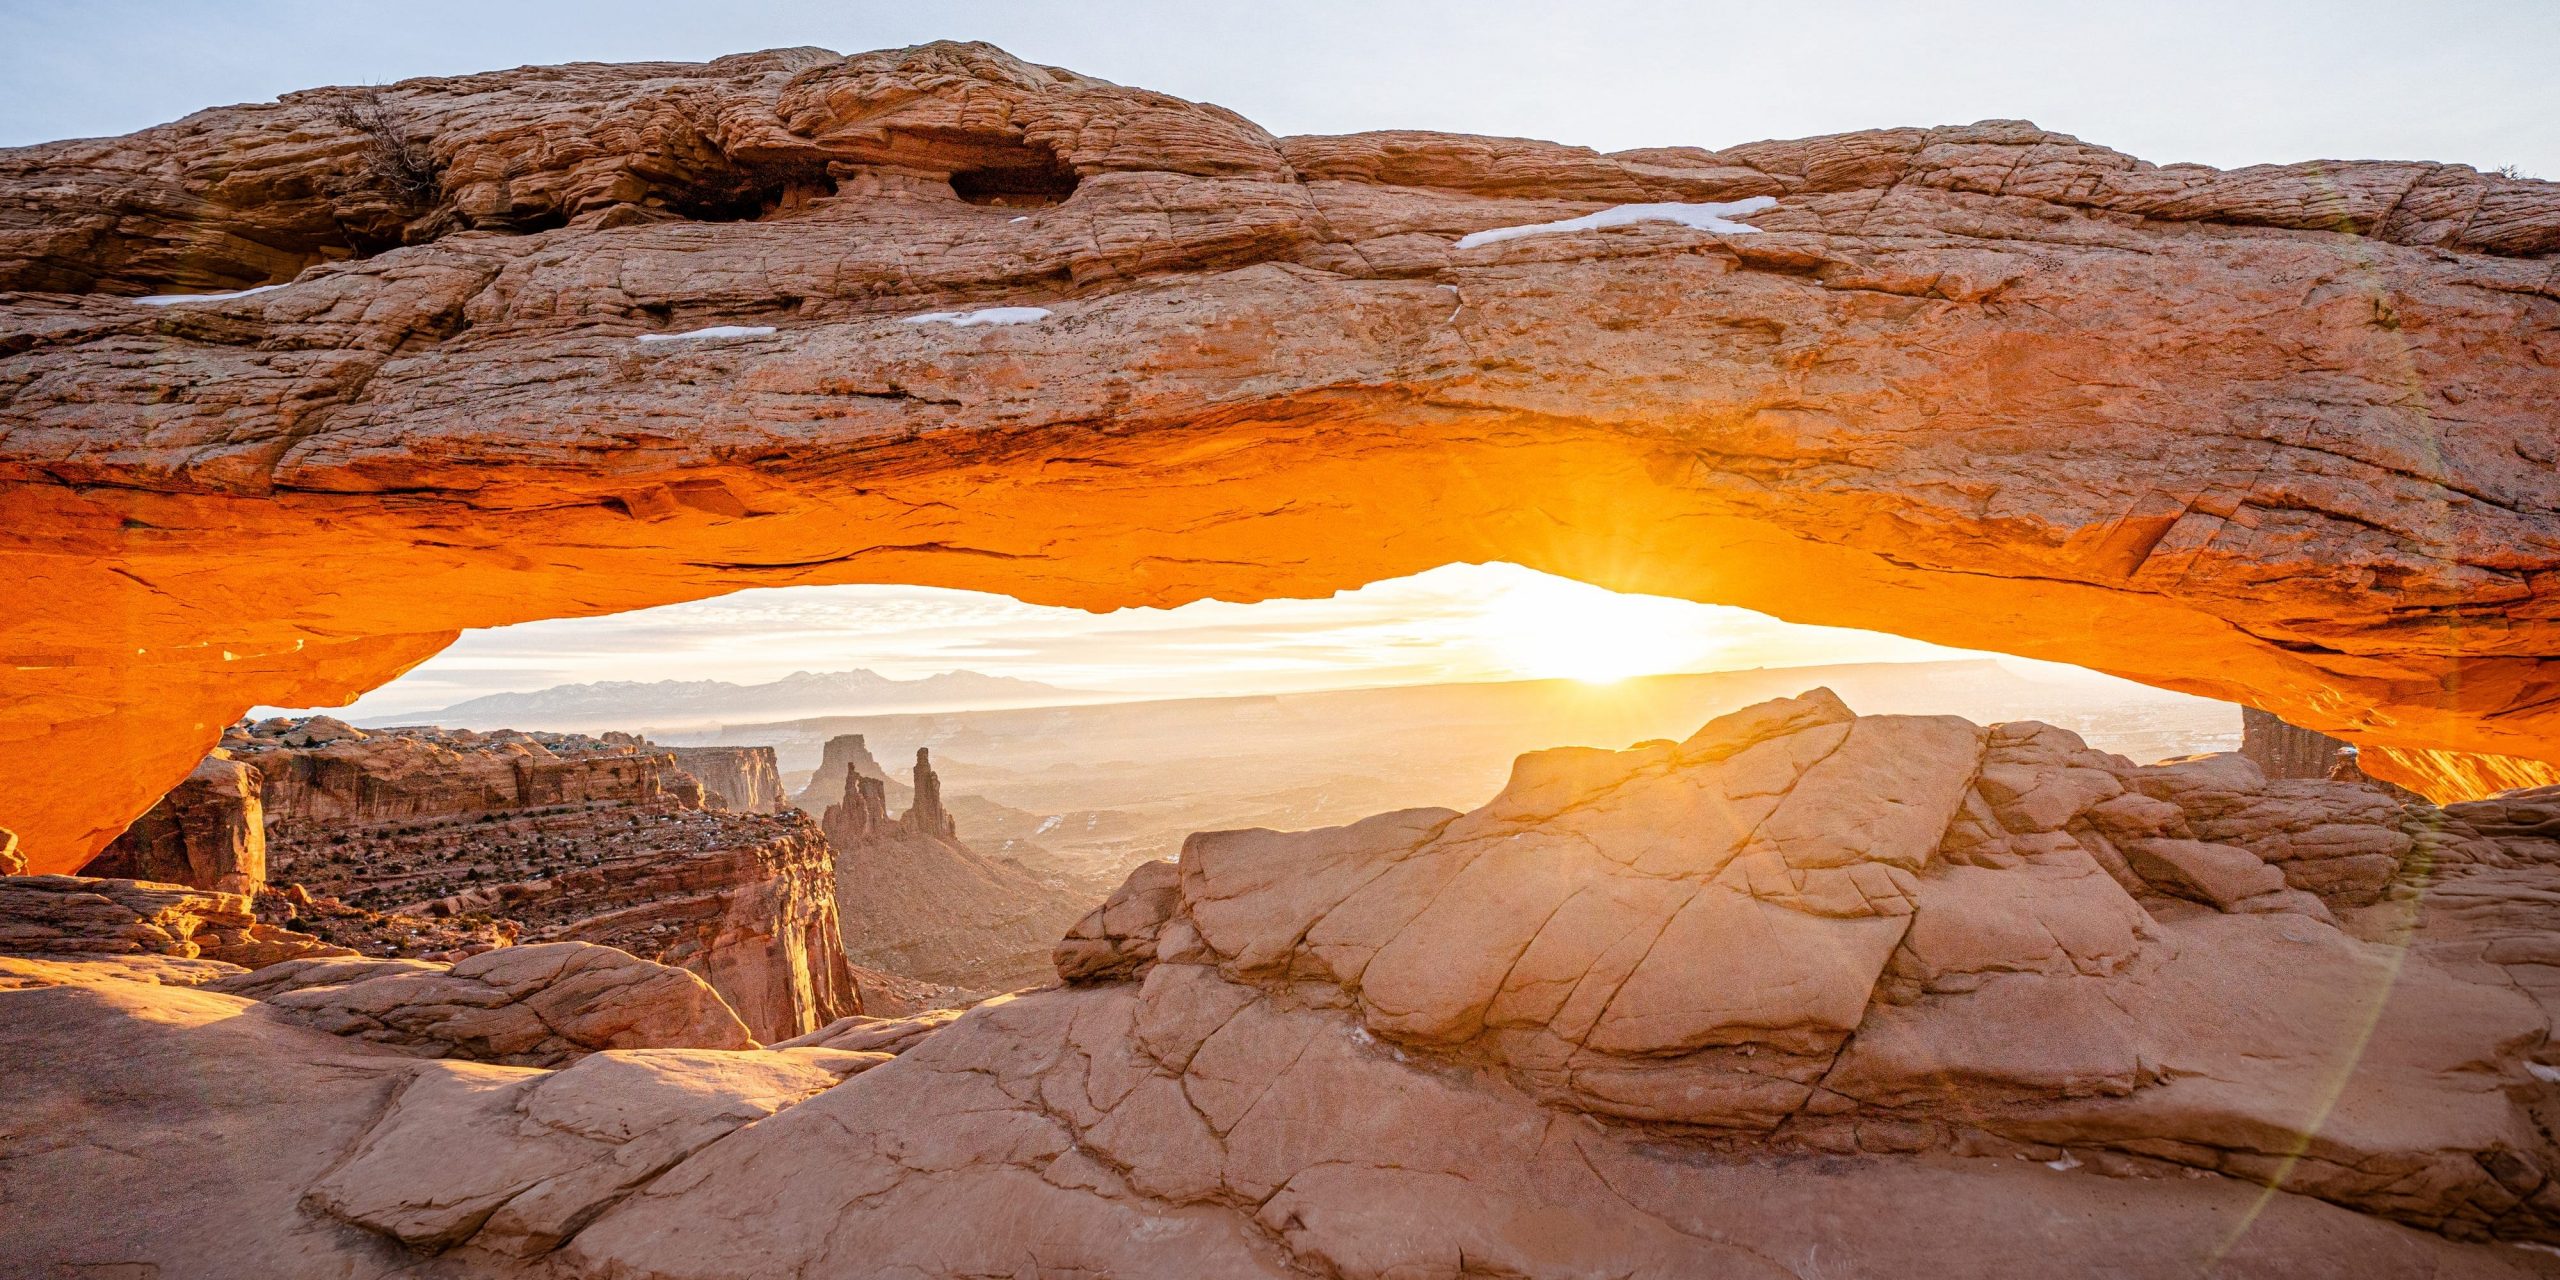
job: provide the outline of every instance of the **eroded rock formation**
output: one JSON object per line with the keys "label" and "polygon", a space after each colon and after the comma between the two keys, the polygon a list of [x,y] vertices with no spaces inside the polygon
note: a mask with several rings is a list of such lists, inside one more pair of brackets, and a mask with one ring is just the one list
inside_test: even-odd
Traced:
{"label": "eroded rock formation", "polygon": [[[595,943],[692,971],[712,983],[760,1037],[781,1040],[861,1009],[839,934],[831,850],[813,820],[799,813],[710,808],[703,784],[669,751],[631,737],[432,729],[361,730],[324,717],[234,726],[221,763],[262,778],[274,875],[297,886],[299,903],[271,905],[329,936],[381,938],[392,955],[411,958],[476,947],[468,938]],[[375,925],[381,917],[430,927],[403,940]]]}
{"label": "eroded rock formation", "polygon": [[763,746],[667,747],[678,765],[701,783],[709,799],[718,806],[741,812],[767,814],[778,812],[786,803],[774,749]]}
{"label": "eroded rock formation", "polygon": [[[1059,947],[1063,986],[912,1020],[846,1019],[772,1050],[594,1053],[557,1072],[394,1058],[395,1047],[312,1033],[278,1005],[142,984],[77,963],[0,974],[0,1104],[70,1126],[12,1161],[15,1247],[57,1268],[204,1260],[190,1222],[218,1213],[227,1248],[195,1274],[298,1277],[407,1265],[439,1276],[723,1280],[745,1275],[1445,1278],[1471,1275],[2019,1280],[2055,1275],[2547,1276],[2548,1255],[2482,1240],[2560,1240],[2560,1161],[2545,1119],[2560,1107],[2552,877],[2560,872],[2560,797],[2538,793],[2440,809],[2358,783],[2271,779],[2236,754],[2135,766],[2047,725],[1854,715],[1820,691],[1726,716],[1684,742],[1533,753],[1487,806],[1389,813],[1342,829],[1202,833],[1176,863],[1144,866]],[[224,1099],[201,1113],[80,1106],[78,1092],[178,1076]],[[114,1151],[142,1131],[179,1172],[136,1184]],[[361,960],[392,982],[434,970]]]}
{"label": "eroded rock formation", "polygon": [[883,783],[883,802],[904,806],[912,794],[905,783],[891,778],[869,749],[864,734],[838,734],[824,742],[820,764],[795,799],[797,806],[812,814],[823,814],[828,807],[847,802],[847,778],[855,774]]}
{"label": "eroded rock formation", "polygon": [[604,1049],[666,1048],[749,1049],[757,1043],[735,1011],[700,976],[611,948],[582,942],[552,942],[496,949],[449,965],[410,960],[347,958],[288,961],[206,984],[206,990],[261,1000],[286,1017],[324,1031],[427,1056],[529,1066],[557,1066]]}
{"label": "eroded rock formation", "polygon": [[[97,877],[0,875],[0,954],[44,958],[84,958],[98,956],[153,956],[254,968],[308,956],[351,956],[356,953],[308,934],[260,922],[244,896],[171,884]],[[208,977],[230,971],[226,968],[201,971]]]}
{"label": "eroded rock formation", "polygon": [[[2422,893],[2493,896],[2548,922],[2542,895],[2472,879],[2473,868],[2560,867],[2540,801],[2440,810],[2358,784],[2269,780],[2238,754],[2135,767],[2044,724],[1977,726],[1947,717],[1854,717],[1822,691],[1726,716],[1683,743],[1527,755],[1502,795],[1478,811],[1411,810],[1324,832],[1197,835],[1176,867],[1144,867],[1060,946],[1061,975],[1085,982],[1138,980],[1136,1039],[1195,1101],[1205,1080],[1251,1080],[1214,1048],[1285,1058],[1341,1032],[1497,1073],[1559,1110],[1812,1151],[2008,1150],[2065,1165],[2159,1161],[2218,1171],[2451,1233],[2560,1238],[2560,1153],[2542,1128],[2551,985],[2500,928],[2444,927],[2433,951],[2404,959],[2395,946]],[[1236,1158],[1234,1121],[1210,1106],[1193,1149],[1165,1139],[1187,1116],[1153,1112],[1146,1128],[1187,1177],[1215,1179]],[[1078,1132],[1117,1134],[1116,1114]]]}
{"label": "eroded rock formation", "polygon": [[255,898],[266,886],[265,820],[260,773],[217,750],[82,870],[89,876],[127,878],[190,886]]}
{"label": "eroded rock formation", "polygon": [[893,819],[887,809],[885,781],[863,773],[861,759],[848,759],[835,789],[848,798],[825,809],[820,824],[835,852],[837,898],[847,951],[856,961],[894,973],[984,993],[1040,984],[1051,977],[1049,956],[1058,935],[1088,909],[1090,899],[1062,883],[1041,879],[1017,864],[981,854],[960,840],[955,821],[942,804],[939,780],[931,767],[929,749],[918,749],[912,775],[913,805]]}
{"label": "eroded rock formation", "polygon": [[[2240,702],[2370,746],[2549,757],[2560,730],[2555,684],[2554,318],[2560,187],[2428,162],[2164,168],[2017,121],[1607,155],[1539,142],[1400,132],[1278,139],[1229,112],[1021,62],[985,46],[945,44],[851,56],[795,48],[692,64],[582,65],[293,94],[126,136],[15,149],[0,157],[0,499],[0,566],[27,588],[0,651],[0,768],[19,781],[1,814],[40,871],[76,868],[195,763],[245,706],[325,704],[393,676],[469,628],[797,583],[900,580],[1090,607],[1314,594],[1458,560],[1503,559],[1598,582],[2065,661]],[[1641,203],[1767,199],[1740,231],[1651,223],[1459,245],[1465,236]],[[140,296],[255,287],[257,293],[147,306]],[[1009,324],[947,322],[1001,303]]]}

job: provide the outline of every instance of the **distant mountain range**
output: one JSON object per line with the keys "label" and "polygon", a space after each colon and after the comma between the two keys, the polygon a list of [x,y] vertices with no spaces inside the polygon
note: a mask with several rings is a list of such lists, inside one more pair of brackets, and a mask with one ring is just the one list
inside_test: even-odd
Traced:
{"label": "distant mountain range", "polygon": [[613,681],[559,685],[527,692],[503,692],[474,698],[434,711],[397,716],[400,723],[436,723],[464,727],[548,728],[570,730],[605,728],[671,728],[777,716],[1007,708],[1092,700],[1106,696],[1065,689],[1039,682],[962,670],[905,681],[858,669],[833,672],[798,672],[766,684],[742,684],[716,680]]}

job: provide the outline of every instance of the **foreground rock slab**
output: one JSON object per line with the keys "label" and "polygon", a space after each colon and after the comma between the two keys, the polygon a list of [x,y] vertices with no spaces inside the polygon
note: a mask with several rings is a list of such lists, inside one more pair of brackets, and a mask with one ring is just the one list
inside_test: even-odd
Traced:
{"label": "foreground rock slab", "polygon": [[353,958],[286,962],[208,984],[208,990],[261,1000],[285,1016],[323,1031],[431,1056],[530,1066],[557,1066],[602,1049],[664,1047],[739,1049],[757,1045],[745,1025],[706,983],[687,971],[642,960],[615,949],[583,943],[550,943],[501,948],[453,963]]}
{"label": "foreground rock slab", "polygon": [[[2271,780],[2238,755],[2134,766],[2046,725],[1856,715],[1819,690],[1725,716],[1684,742],[1527,755],[1500,796],[1474,811],[1406,810],[1334,830],[1202,833],[1175,864],[1146,866],[1059,945],[1063,986],[912,1019],[846,1019],[774,1050],[595,1053],[560,1071],[418,1060],[296,1027],[285,1010],[56,963],[0,999],[0,1104],[54,1126],[6,1170],[35,1257],[81,1265],[202,1260],[199,1220],[243,1221],[226,1255],[187,1274],[517,1276],[722,1280],[746,1276],[1757,1277],[2511,1277],[2560,1275],[2558,1188],[2546,1117],[2557,1108],[2559,797],[2533,794],[2441,810],[2364,784]],[[141,1208],[105,1225],[85,1212],[137,1112],[66,1101],[138,1087],[199,1050],[264,1062],[313,1097],[304,1109],[225,1083],[226,1139],[270,1163],[234,1189],[184,1179],[119,1189]],[[2149,841],[2258,873],[2215,901]],[[2373,856],[2393,863],[2382,877],[2323,866]]]}

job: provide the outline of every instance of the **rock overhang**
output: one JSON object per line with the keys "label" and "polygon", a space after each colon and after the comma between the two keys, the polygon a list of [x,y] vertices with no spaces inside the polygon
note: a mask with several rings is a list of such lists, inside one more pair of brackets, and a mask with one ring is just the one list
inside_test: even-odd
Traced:
{"label": "rock overhang", "polygon": [[[1091,608],[1316,594],[1455,561],[1502,559],[1597,582],[2064,661],[2260,706],[2377,746],[2549,755],[2554,570],[2560,568],[2547,406],[2560,402],[2560,191],[2427,163],[2159,168],[2018,122],[1606,155],[1541,142],[1403,133],[1277,139],[1228,112],[1018,62],[982,45],[837,56],[796,49],[695,64],[533,69],[390,86],[380,103],[440,167],[438,206],[400,225],[410,245],[347,261],[308,229],[362,222],[378,193],[331,184],[368,139],[333,123],[334,90],[208,113],[128,138],[24,148],[0,159],[1,386],[8,386],[0,556],[36,603],[9,624],[0,744],[47,803],[3,816],[43,866],[77,865],[252,703],[328,703],[398,674],[467,627],[648,606],[753,586],[900,580]],[[1614,205],[1758,198],[1747,235],[1654,223],[1454,247],[1468,233],[1568,219]],[[1037,169],[1035,150],[1076,175],[1057,204],[973,204],[953,174]],[[1036,322],[960,328],[905,319],[1000,305],[1045,308]],[[240,297],[145,308],[127,295],[286,282]],[[785,176],[752,214],[689,192],[750,187]],[[775,332],[642,345],[637,336],[726,327]],[[49,765],[66,742],[115,764]]]}

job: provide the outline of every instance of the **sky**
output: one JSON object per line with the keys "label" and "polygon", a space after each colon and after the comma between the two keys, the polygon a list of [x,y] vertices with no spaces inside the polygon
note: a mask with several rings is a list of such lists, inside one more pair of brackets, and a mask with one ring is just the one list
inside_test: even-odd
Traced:
{"label": "sky", "polygon": [[1025,58],[1232,108],[1282,134],[1406,127],[1537,137],[1602,148],[1726,144],[1871,127],[2022,118],[2151,160],[2234,165],[2314,159],[2432,159],[2560,177],[2560,4],[2550,0],[2209,0],[1966,2],[1471,0],[1467,3],[1317,0],[1258,5],[1145,2],[628,0],[449,0],[404,6],[327,0],[0,0],[0,145],[125,132],[212,105],[263,100],[290,89],[568,61],[693,60],[767,47],[814,44],[846,53],[952,37],[992,41]]}
{"label": "sky", "polygon": [[859,586],[764,589],[607,617],[538,622],[468,633],[455,647],[353,705],[344,713],[365,719],[435,710],[484,693],[611,679],[714,679],[757,684],[799,671],[868,668],[906,680],[957,668],[1032,679],[1069,689],[1148,697],[1281,692],[1380,685],[1554,677],[1606,680],[1634,674],[1976,656],[1899,637],[1785,623],[1747,610],[1614,592],[1505,564],[1448,566],[1316,600],[1275,600],[1249,605],[1206,601],[1170,609],[1133,609],[1098,615],[940,588]]}
{"label": "sky", "polygon": [[[1024,58],[1232,108],[1280,134],[1418,128],[1543,138],[1598,148],[1734,143],[1874,127],[2022,118],[2148,159],[2232,166],[2313,159],[2433,159],[2560,179],[2560,0],[2155,0],[2149,3],[1801,0],[1797,3],[1303,0],[1285,5],[1202,5],[1193,0],[959,3],[441,0],[433,5],[352,4],[334,0],[0,0],[0,146],[130,131],[208,106],[267,99],[291,89],[567,61],[694,60],[761,48],[814,44],[846,53],[944,38],[989,40]],[[762,591],[610,618],[539,623],[476,634],[358,706],[376,713],[429,709],[481,693],[595,679],[765,678],[864,665],[900,677],[964,667],[1081,688],[1148,694],[1263,691],[1425,681],[1927,658],[1951,652],[1892,637],[1792,627],[1739,610],[1616,596],[1505,567],[1456,566],[1322,600],[1086,615],[951,591],[876,586]]]}

